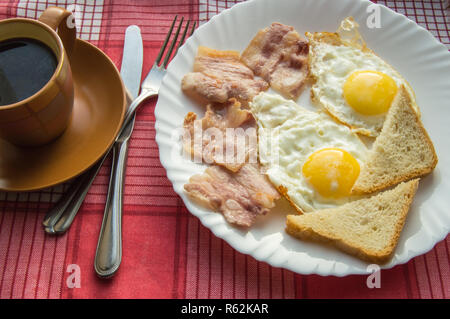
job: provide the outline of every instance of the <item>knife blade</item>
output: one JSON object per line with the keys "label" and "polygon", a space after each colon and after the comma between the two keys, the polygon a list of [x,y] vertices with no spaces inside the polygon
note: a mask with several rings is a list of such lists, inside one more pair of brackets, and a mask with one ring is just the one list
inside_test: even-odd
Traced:
{"label": "knife blade", "polygon": [[[119,267],[121,262],[122,252],[122,229],[121,225],[122,217],[122,203],[128,148],[128,141],[132,133],[134,126],[134,116],[132,119],[120,133],[113,148],[113,155],[110,179],[101,230],[99,236],[94,264],[95,271],[101,277],[110,277],[115,274]],[[142,72],[143,56],[143,48],[142,39],[139,27],[133,25],[128,27],[125,34],[125,38],[121,71],[121,75],[125,85],[132,100],[138,96]]]}
{"label": "knife blade", "polygon": [[142,74],[143,56],[143,49],[141,33],[139,26],[133,25],[126,28],[124,47],[121,70],[121,75],[125,85],[131,95],[132,99],[135,99],[138,95],[140,87],[141,78]]}

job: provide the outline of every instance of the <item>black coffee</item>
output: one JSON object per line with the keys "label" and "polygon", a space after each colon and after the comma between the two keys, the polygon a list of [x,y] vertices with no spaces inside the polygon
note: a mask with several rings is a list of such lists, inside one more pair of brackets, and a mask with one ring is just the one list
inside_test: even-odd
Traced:
{"label": "black coffee", "polygon": [[0,41],[0,106],[16,103],[31,96],[41,89],[50,79],[54,73],[57,65],[57,58],[51,49],[41,42],[33,39],[25,38],[18,38],[2,41]]}

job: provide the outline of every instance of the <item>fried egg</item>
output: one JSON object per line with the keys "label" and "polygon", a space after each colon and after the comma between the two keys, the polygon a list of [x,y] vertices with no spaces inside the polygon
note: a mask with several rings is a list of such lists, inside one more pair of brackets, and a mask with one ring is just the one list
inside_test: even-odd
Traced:
{"label": "fried egg", "polygon": [[367,148],[357,135],[346,126],[339,124],[326,114],[307,110],[291,100],[287,100],[279,95],[264,92],[256,96],[250,104],[251,111],[258,123],[258,137],[259,159],[264,168],[269,179],[277,188],[299,211],[308,212],[324,208],[335,207],[356,198],[350,194],[352,187],[366,158]]}
{"label": "fried egg", "polygon": [[[352,128],[356,132],[364,135],[376,137],[381,130],[386,115],[395,96],[402,85],[406,87],[410,95],[414,98],[414,93],[408,83],[396,70],[366,47],[358,31],[358,24],[351,18],[347,18],[342,23],[337,33],[322,32],[313,34],[307,33],[310,43],[310,65],[311,75],[315,81],[311,89],[312,100],[322,106],[336,119]],[[417,106],[414,101],[414,107],[419,115]]]}

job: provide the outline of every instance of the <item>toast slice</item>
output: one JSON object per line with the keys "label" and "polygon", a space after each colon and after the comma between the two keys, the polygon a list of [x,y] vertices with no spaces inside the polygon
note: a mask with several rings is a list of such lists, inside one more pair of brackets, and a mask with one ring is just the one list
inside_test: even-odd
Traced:
{"label": "toast slice", "polygon": [[369,153],[365,164],[361,169],[360,175],[356,181],[352,191],[355,193],[370,193],[390,187],[404,181],[430,173],[437,166],[438,159],[433,145],[417,114],[414,110],[412,100],[404,86],[402,86],[399,91],[387,115],[381,132],[375,141],[372,148]]}
{"label": "toast slice", "polygon": [[418,186],[419,179],[415,179],[408,182],[399,184],[395,188],[377,194],[370,197],[351,202],[339,207],[321,210],[311,213],[300,215],[288,215],[286,232],[300,239],[330,243],[336,247],[365,261],[380,264],[386,263],[392,256],[404,225],[409,209]]}

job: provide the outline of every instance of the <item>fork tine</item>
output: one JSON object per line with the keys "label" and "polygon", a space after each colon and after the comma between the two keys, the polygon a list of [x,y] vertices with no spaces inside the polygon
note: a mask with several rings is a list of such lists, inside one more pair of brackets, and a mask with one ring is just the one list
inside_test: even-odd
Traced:
{"label": "fork tine", "polygon": [[177,19],[177,15],[176,15],[172,23],[168,33],[160,50],[156,59],[155,64],[157,65],[159,64],[166,47],[169,40],[174,26]]}
{"label": "fork tine", "polygon": [[176,32],[174,36],[171,44],[169,49],[166,54],[166,56],[162,64],[163,68],[166,68],[167,65],[171,56],[171,54],[176,43],[184,20],[184,17],[182,17]]}
{"label": "fork tine", "polygon": [[178,50],[180,47],[184,42],[189,26],[191,21],[189,19],[186,24],[185,29],[179,42],[174,53],[174,57],[177,54]]}
{"label": "fork tine", "polygon": [[192,36],[193,33],[196,27],[196,23],[197,23],[195,20],[193,26],[189,35],[189,37]]}

